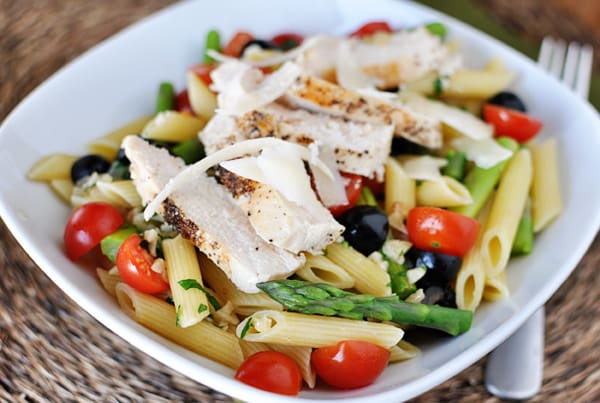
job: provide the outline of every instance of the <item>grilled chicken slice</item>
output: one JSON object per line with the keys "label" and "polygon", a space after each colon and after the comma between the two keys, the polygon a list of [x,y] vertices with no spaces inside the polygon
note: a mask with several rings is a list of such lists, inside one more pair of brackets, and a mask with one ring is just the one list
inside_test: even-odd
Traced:
{"label": "grilled chicken slice", "polygon": [[439,122],[405,108],[371,97],[364,96],[355,91],[340,86],[319,78],[307,75],[301,75],[288,89],[281,101],[293,108],[302,108],[312,111],[330,115],[356,122],[379,124],[394,125],[394,133],[411,141],[429,148],[439,148],[442,144],[442,139]]}
{"label": "grilled chicken slice", "polygon": [[[332,216],[328,210],[315,199],[310,208],[298,204],[287,199],[271,185],[241,177],[223,168],[218,168],[217,171],[221,182],[227,187],[237,200],[239,205],[247,215],[248,219],[259,236],[269,243],[295,253],[306,251],[315,254],[320,254],[325,247],[338,239],[344,229]],[[312,193],[308,197],[315,198]]]}
{"label": "grilled chicken slice", "polygon": [[306,146],[314,142],[327,147],[333,151],[338,170],[370,177],[383,175],[385,161],[390,151],[393,134],[393,125],[356,122],[328,115],[316,113],[303,109],[291,109],[275,103],[249,112],[238,118],[217,113],[200,134],[200,138],[209,154],[228,145],[246,139],[272,136]]}
{"label": "grilled chicken slice", "polygon": [[[237,287],[243,291],[250,293],[259,292],[255,283],[287,277],[304,263],[304,256],[294,254],[267,242],[257,235],[245,212],[241,210],[226,188],[219,184],[212,178],[203,175],[196,178],[194,183],[184,189],[174,191],[162,205],[160,211],[166,221],[173,226],[186,238],[190,240],[218,266],[222,269]],[[169,154],[166,150],[153,146],[136,136],[129,136],[124,139],[122,145],[128,158],[131,162],[131,175],[137,190],[146,204],[153,199],[164,186],[185,167],[182,160]]]}

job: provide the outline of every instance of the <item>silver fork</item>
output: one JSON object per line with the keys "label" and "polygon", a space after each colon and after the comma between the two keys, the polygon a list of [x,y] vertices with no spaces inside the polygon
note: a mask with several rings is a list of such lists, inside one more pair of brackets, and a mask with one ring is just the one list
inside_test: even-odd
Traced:
{"label": "silver fork", "polygon": [[[511,336],[491,353],[487,362],[485,378],[486,387],[490,393],[504,399],[528,399],[537,394],[541,388],[543,376],[544,344],[544,331],[545,315],[543,305]],[[564,40],[555,40],[549,37],[545,37],[542,43],[538,57],[538,65],[560,80],[582,98],[587,99],[589,91],[593,58],[593,48],[589,45],[583,45],[573,42],[567,45]]]}

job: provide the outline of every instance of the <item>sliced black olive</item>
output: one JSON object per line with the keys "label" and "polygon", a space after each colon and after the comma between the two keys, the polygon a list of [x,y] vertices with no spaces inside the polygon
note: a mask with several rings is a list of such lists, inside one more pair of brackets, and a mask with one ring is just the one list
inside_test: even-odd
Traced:
{"label": "sliced black olive", "polygon": [[394,137],[392,140],[391,155],[411,154],[422,155],[430,154],[431,150],[426,147],[410,141],[402,137]]}
{"label": "sliced black olive", "polygon": [[488,103],[500,106],[519,111],[523,112],[527,112],[526,107],[522,100],[515,94],[511,92],[507,91],[502,91],[495,95],[486,102]]}
{"label": "sliced black olive", "polygon": [[427,269],[426,274],[417,282],[417,286],[422,287],[429,285],[444,285],[455,278],[462,263],[462,259],[460,257],[434,252],[426,251],[413,247],[405,254],[405,264],[407,268],[424,267]]}
{"label": "sliced black olive", "polygon": [[110,167],[110,163],[104,158],[98,155],[92,154],[81,157],[75,161],[71,168],[71,178],[73,183],[77,183],[81,179],[87,177],[95,172],[100,173],[104,173],[108,171]]}
{"label": "sliced black olive", "polygon": [[279,49],[279,47],[273,43],[269,41],[258,39],[253,39],[249,41],[248,41],[243,47],[240,54],[243,55],[244,53],[250,46],[255,45],[259,46],[262,50],[269,49]]}
{"label": "sliced black olive", "polygon": [[345,226],[345,230],[343,234],[345,240],[355,249],[367,256],[373,252],[379,250],[383,245],[388,235],[389,225],[387,216],[382,210],[377,207],[368,205],[359,205],[348,210],[339,217],[338,221]]}

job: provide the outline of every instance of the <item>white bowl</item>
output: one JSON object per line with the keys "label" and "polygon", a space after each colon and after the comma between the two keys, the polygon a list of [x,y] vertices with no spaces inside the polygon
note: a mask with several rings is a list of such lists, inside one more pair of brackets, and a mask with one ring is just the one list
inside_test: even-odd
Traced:
{"label": "white bowl", "polygon": [[[600,121],[595,110],[537,67],[530,60],[506,46],[453,19],[418,5],[390,0],[364,1],[311,1],[221,0],[217,2],[181,2],[144,20],[92,49],[58,72],[28,96],[9,116],[0,128],[0,212],[3,219],[26,251],[45,273],[76,302],[104,325],[138,348],[172,368],[206,385],[235,397],[254,402],[319,401],[343,399],[348,402],[401,401],[418,395],[456,374],[486,354],[506,338],[552,295],[577,264],[596,234],[600,223]],[[204,35],[208,29],[217,28],[226,39],[239,29],[246,29],[260,37],[288,31],[310,34],[320,32],[347,33],[365,22],[376,19],[388,20],[394,27],[410,27],[425,22],[440,21],[449,26],[450,39],[458,39],[467,64],[478,68],[492,57],[501,56],[508,67],[520,76],[514,87],[529,106],[531,114],[543,120],[545,127],[541,137],[556,136],[559,140],[562,189],[564,196],[564,213],[537,238],[534,251],[530,256],[512,261],[507,271],[512,297],[508,300],[483,306],[475,315],[472,329],[463,336],[424,341],[422,354],[416,359],[390,366],[372,386],[344,393],[327,389],[304,390],[297,399],[263,392],[235,381],[231,369],[189,352],[138,325],[126,316],[89,271],[82,269],[68,260],[63,252],[62,233],[69,209],[58,200],[45,185],[28,181],[25,174],[37,159],[52,152],[85,153],[84,144],[143,114],[151,113],[158,82],[171,80],[180,88],[184,85],[185,68],[200,61]]]}

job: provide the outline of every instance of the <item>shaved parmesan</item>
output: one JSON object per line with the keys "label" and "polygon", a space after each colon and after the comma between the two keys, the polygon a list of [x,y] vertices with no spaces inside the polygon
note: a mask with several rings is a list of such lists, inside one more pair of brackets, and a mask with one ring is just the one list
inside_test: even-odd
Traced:
{"label": "shaved parmesan", "polygon": [[254,69],[240,69],[239,74],[234,74],[229,83],[219,82],[215,87],[220,91],[217,98],[218,100],[219,111],[227,114],[239,116],[251,110],[259,108],[274,101],[285,93],[286,91],[301,73],[300,67],[289,61],[273,73],[267,76],[254,88],[249,89],[247,83],[249,75],[253,74]]}
{"label": "shaved parmesan", "polygon": [[459,137],[451,140],[451,146],[454,148],[465,152],[468,160],[472,161],[479,167],[487,169],[511,157],[513,152],[501,146],[493,139],[474,140],[466,137]]}
{"label": "shaved parmesan", "polygon": [[206,175],[205,171],[213,166],[222,162],[257,152],[267,147],[286,147],[295,149],[301,159],[311,162],[313,170],[321,170],[323,174],[333,178],[333,174],[329,167],[319,159],[314,157],[308,149],[299,145],[271,137],[243,140],[242,141],[220,150],[187,167],[174,177],[169,180],[166,185],[147,206],[144,212],[144,219],[147,221],[154,215],[161,203],[165,200],[175,191],[192,180],[198,175]]}
{"label": "shaved parmesan", "polygon": [[447,160],[442,158],[437,158],[429,156],[420,156],[418,157],[409,157],[401,159],[402,166],[407,176],[412,179],[417,180],[440,181],[444,181],[439,169],[447,164]]}
{"label": "shaved parmesan", "polygon": [[362,69],[352,52],[352,40],[347,40],[340,43],[337,50],[336,67],[336,78],[338,83],[343,87],[355,90],[362,89],[372,89],[380,84],[380,80],[373,79],[363,73]]}
{"label": "shaved parmesan", "polygon": [[348,200],[346,195],[344,182],[338,170],[333,150],[329,147],[320,147],[320,151],[317,147],[317,143],[310,143],[309,149],[314,150],[320,158],[330,169],[334,176],[331,177],[324,175],[322,171],[317,169],[311,169],[317,192],[323,204],[328,207],[330,206],[347,204]]}
{"label": "shaved parmesan", "polygon": [[438,101],[430,100],[416,94],[403,95],[403,99],[407,106],[415,111],[436,119],[467,137],[476,140],[480,140],[493,137],[493,127],[470,113]]}

